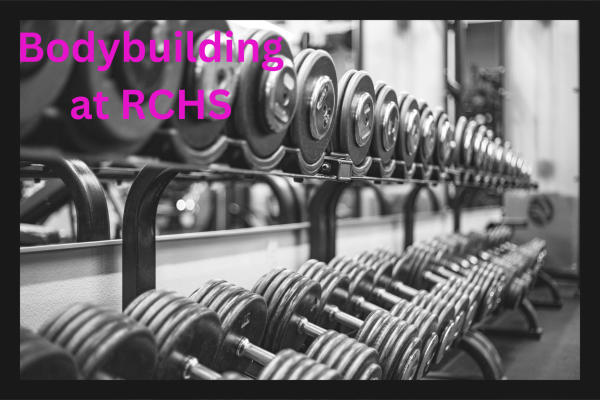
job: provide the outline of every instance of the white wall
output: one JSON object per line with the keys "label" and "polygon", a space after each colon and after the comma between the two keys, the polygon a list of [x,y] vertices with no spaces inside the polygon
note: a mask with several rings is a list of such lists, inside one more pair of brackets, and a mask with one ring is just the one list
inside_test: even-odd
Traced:
{"label": "white wall", "polygon": [[394,88],[397,92],[406,91],[418,98],[424,98],[431,106],[443,106],[445,94],[445,78],[443,73],[444,63],[444,22],[423,20],[409,21],[383,20],[373,21],[365,20],[363,24],[363,69],[373,76],[374,81],[383,80]]}
{"label": "white wall", "polygon": [[506,102],[506,126],[507,138],[526,159],[534,162],[534,179],[540,183],[540,191],[562,194],[568,196],[579,196],[579,150],[579,21],[506,21],[506,87],[508,94]]}

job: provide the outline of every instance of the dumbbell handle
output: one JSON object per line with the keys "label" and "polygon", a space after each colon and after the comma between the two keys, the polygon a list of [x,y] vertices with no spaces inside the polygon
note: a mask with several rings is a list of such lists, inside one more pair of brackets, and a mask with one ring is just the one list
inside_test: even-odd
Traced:
{"label": "dumbbell handle", "polygon": [[184,355],[178,352],[174,352],[171,356],[174,360],[182,365],[184,365],[183,370],[183,378],[187,380],[221,380],[222,376],[218,373],[199,363],[196,357]]}
{"label": "dumbbell handle", "polygon": [[275,358],[275,354],[269,352],[253,344],[246,338],[242,337],[239,341],[236,350],[236,355],[239,357],[245,357],[250,359],[264,366],[268,364],[272,360]]}
{"label": "dumbbell handle", "polygon": [[[393,280],[389,277],[383,275],[378,283],[384,286],[389,286],[397,293],[411,300],[418,292],[418,290],[402,283],[401,281]],[[394,305],[397,301],[396,295],[393,300],[390,297],[390,301],[394,301]],[[383,292],[386,292],[381,289],[383,291],[380,295],[384,296]]]}
{"label": "dumbbell handle", "polygon": [[352,329],[360,329],[363,323],[363,321],[344,312],[340,311],[338,307],[329,304],[324,306],[324,312],[328,314],[330,320],[333,320],[340,323],[342,325]]}

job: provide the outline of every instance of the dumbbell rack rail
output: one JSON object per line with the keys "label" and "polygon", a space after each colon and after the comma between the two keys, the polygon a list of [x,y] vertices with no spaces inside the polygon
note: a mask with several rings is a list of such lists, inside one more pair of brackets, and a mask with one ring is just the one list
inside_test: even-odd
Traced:
{"label": "dumbbell rack rail", "polygon": [[[537,189],[537,183],[524,184],[508,179],[482,177],[468,171],[452,169],[437,174],[438,180],[406,179],[351,175],[350,169],[339,167],[349,162],[343,158],[327,156],[326,161],[332,165],[331,175],[307,175],[278,171],[262,171],[237,168],[219,164],[201,166],[149,159],[135,159],[111,155],[89,155],[73,154],[54,148],[40,148],[20,146],[21,178],[38,179],[57,176],[66,182],[78,180],[85,183],[68,185],[73,197],[79,215],[87,210],[88,236],[83,238],[78,236],[78,241],[108,239],[108,218],[105,202],[103,210],[90,213],[99,202],[98,189],[100,185],[98,179],[133,180],[126,202],[123,217],[122,270],[122,299],[124,308],[138,295],[156,287],[156,244],[155,229],[156,213],[161,194],[172,179],[209,180],[251,178],[258,175],[271,175],[291,177],[298,182],[308,179],[324,180],[323,184],[318,187],[308,206],[310,257],[327,262],[335,256],[336,230],[336,207],[341,194],[350,181],[365,180],[379,183],[414,183],[418,186],[448,183],[464,187],[514,189]],[[493,346],[483,335],[476,333],[477,339],[467,336],[461,348],[474,358],[487,379],[501,379],[497,372],[502,370],[497,354]],[[129,167],[88,167],[80,158],[95,166],[108,159]],[[73,159],[81,164],[73,167]],[[42,167],[36,164],[42,164],[49,168]],[[137,167],[130,167],[137,162]],[[485,347],[494,349],[490,352]]]}

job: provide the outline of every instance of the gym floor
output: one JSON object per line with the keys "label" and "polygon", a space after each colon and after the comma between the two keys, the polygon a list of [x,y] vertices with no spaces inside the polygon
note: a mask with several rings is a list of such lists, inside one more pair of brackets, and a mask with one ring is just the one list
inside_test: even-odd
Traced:
{"label": "gym floor", "polygon": [[[563,305],[562,309],[542,308],[536,307],[539,323],[543,330],[541,340],[495,336],[488,336],[496,347],[503,361],[504,372],[508,380],[580,380],[580,302],[577,285],[571,282],[557,282],[563,299]],[[436,370],[458,376],[474,376],[479,373],[475,362],[467,355],[459,351],[455,350]],[[491,325],[506,328],[515,328],[524,327],[524,319],[518,311],[512,312],[508,311],[500,315]],[[550,295],[544,287],[536,287],[529,295],[530,299],[550,300]]]}

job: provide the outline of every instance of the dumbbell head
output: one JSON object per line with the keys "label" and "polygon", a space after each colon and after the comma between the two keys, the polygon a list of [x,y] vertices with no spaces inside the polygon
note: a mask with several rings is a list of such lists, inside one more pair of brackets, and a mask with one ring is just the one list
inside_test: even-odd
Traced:
{"label": "dumbbell head", "polygon": [[239,357],[236,353],[236,347],[241,339],[245,338],[251,343],[256,344],[260,343],[266,327],[267,311],[265,300],[261,297],[243,288],[219,279],[214,279],[207,282],[200,288],[190,295],[190,299],[216,312],[221,320],[221,344],[214,363],[215,369],[219,371],[235,370],[245,372],[252,360]]}
{"label": "dumbbell head", "polygon": [[294,59],[294,67],[297,75],[298,93],[298,102],[297,109],[289,129],[288,138],[292,145],[298,147],[305,162],[312,165],[323,160],[324,152],[331,138],[334,128],[334,122],[336,118],[338,85],[335,66],[331,57],[328,53],[322,50],[304,49]]}
{"label": "dumbbell head", "polygon": [[253,287],[252,291],[263,297],[268,305],[268,325],[260,346],[270,351],[275,351],[287,347],[295,349],[299,349],[306,339],[306,334],[298,330],[295,320],[303,317],[310,322],[315,321],[319,307],[321,292],[321,288],[319,284],[293,271],[278,267],[260,278]]}
{"label": "dumbbell head", "polygon": [[154,374],[155,379],[186,379],[183,360],[187,357],[194,357],[202,366],[211,367],[214,361],[221,342],[221,329],[219,317],[215,312],[190,300],[174,292],[165,290],[150,290],[137,297],[126,309],[124,313],[150,329],[155,337],[158,347],[158,364]]}
{"label": "dumbbell head", "polygon": [[233,107],[230,125],[232,133],[246,140],[252,153],[258,157],[266,158],[272,155],[281,145],[296,111],[298,99],[298,83],[292,60],[292,54],[289,44],[275,32],[266,30],[249,30],[244,35],[243,40],[255,40],[258,44],[258,58],[262,59],[266,56],[265,45],[268,40],[278,40],[281,48],[277,56],[282,60],[283,66],[277,71],[271,71],[265,70],[260,62],[252,62],[251,50],[253,46],[246,46],[244,60],[241,64],[239,90]]}
{"label": "dumbbell head", "polygon": [[375,86],[375,98],[374,121],[373,138],[370,146],[370,155],[374,157],[379,157],[383,163],[387,163],[394,157],[395,149],[401,127],[400,120],[400,112],[398,106],[398,98],[395,90],[384,82],[378,81]]}
{"label": "dumbbell head", "polygon": [[415,326],[400,320],[384,310],[376,310],[367,316],[356,335],[357,340],[378,350],[381,367],[383,371],[383,379],[396,379],[400,380],[413,379],[417,373],[421,354],[420,350],[422,343],[418,337],[418,331]]}
{"label": "dumbbell head", "polygon": [[87,303],[77,303],[67,307],[45,321],[39,330],[39,334],[68,351],[74,358],[81,375],[85,379],[93,379],[103,375],[117,379],[147,379],[151,378],[156,366],[157,357],[155,340],[149,329],[139,324],[133,319],[108,307]]}
{"label": "dumbbell head", "polygon": [[437,141],[437,145],[433,155],[433,159],[435,164],[441,167],[447,166],[449,160],[451,160],[453,150],[454,134],[455,129],[453,124],[450,122],[446,113],[441,107],[436,107],[433,112],[435,124],[436,124]]}
{"label": "dumbbell head", "polygon": [[348,153],[354,165],[361,165],[368,154],[373,137],[375,89],[374,84],[370,76],[364,71],[349,70],[343,75],[338,83],[338,97],[336,121],[333,135],[331,141],[331,151]]}
{"label": "dumbbell head", "polygon": [[20,327],[20,380],[74,380],[79,378],[75,361],[69,353],[62,348],[52,343],[40,336],[25,328]]}
{"label": "dumbbell head", "polygon": [[[20,62],[20,138],[22,139],[29,135],[37,123],[43,110],[54,102],[65,87],[75,63],[73,57],[68,57],[62,62],[52,62],[46,54],[38,62]],[[63,40],[71,47],[78,36],[78,22],[73,20],[20,20],[20,32],[34,32],[40,35],[41,41],[39,45],[42,49],[46,49],[50,41],[56,39]],[[29,57],[35,56],[35,50],[26,50]]]}
{"label": "dumbbell head", "polygon": [[455,166],[461,168],[468,168],[471,164],[473,153],[473,137],[479,125],[474,119],[468,120],[464,117],[460,117],[456,124],[455,137],[456,146],[453,157]]}
{"label": "dumbbell head", "polygon": [[318,363],[302,354],[296,352],[291,349],[284,349],[277,353],[274,359],[267,364],[261,371],[257,380],[340,380],[344,378],[336,371],[327,367],[324,364]]}
{"label": "dumbbell head", "polygon": [[420,122],[419,127],[421,139],[417,149],[415,161],[421,163],[425,166],[429,165],[437,143],[437,129],[436,129],[434,116],[432,110],[422,98],[417,101],[420,115]]}
{"label": "dumbbell head", "polygon": [[484,157],[484,150],[482,144],[484,144],[484,139],[488,140],[485,135],[487,128],[483,125],[481,125],[475,134],[473,138],[473,158],[472,163],[474,168],[478,170],[482,168]]}
{"label": "dumbbell head", "polygon": [[401,92],[399,96],[400,124],[400,129],[398,139],[396,146],[396,158],[405,163],[407,169],[411,168],[415,158],[420,140],[421,134],[419,127],[420,123],[420,118],[419,107],[416,99],[411,95],[405,92]]}
{"label": "dumbbell head", "polygon": [[[210,99],[212,92],[217,89],[229,91],[228,96],[218,95],[215,99],[232,106],[236,97],[240,71],[240,65],[238,61],[237,48],[233,40],[232,57],[232,62],[226,61],[224,56],[219,63],[215,60],[208,62],[203,61],[198,55],[195,62],[191,62],[187,58],[183,60],[184,70],[180,89],[185,90],[187,101],[196,100],[198,90],[204,90],[204,110],[203,119],[198,119],[198,112],[196,107],[186,107],[186,118],[180,120],[177,111],[169,121],[177,130],[177,133],[186,145],[195,150],[205,150],[216,143],[217,139],[222,135],[227,119],[217,119],[211,116],[211,112],[222,114],[221,107],[214,106]],[[193,44],[188,44],[188,34],[182,37],[182,48],[192,47],[196,56],[199,52],[201,43],[208,39],[216,41],[215,32],[220,31],[220,45],[222,55],[227,53],[225,32],[230,30],[226,20],[186,20],[184,24],[183,32],[192,32]],[[213,46],[207,46],[204,52],[214,52]],[[179,109],[179,99],[177,95],[176,109]],[[211,155],[207,155],[207,159],[211,160]],[[205,54],[210,57],[214,54]],[[197,151],[196,155],[203,154]]]}

